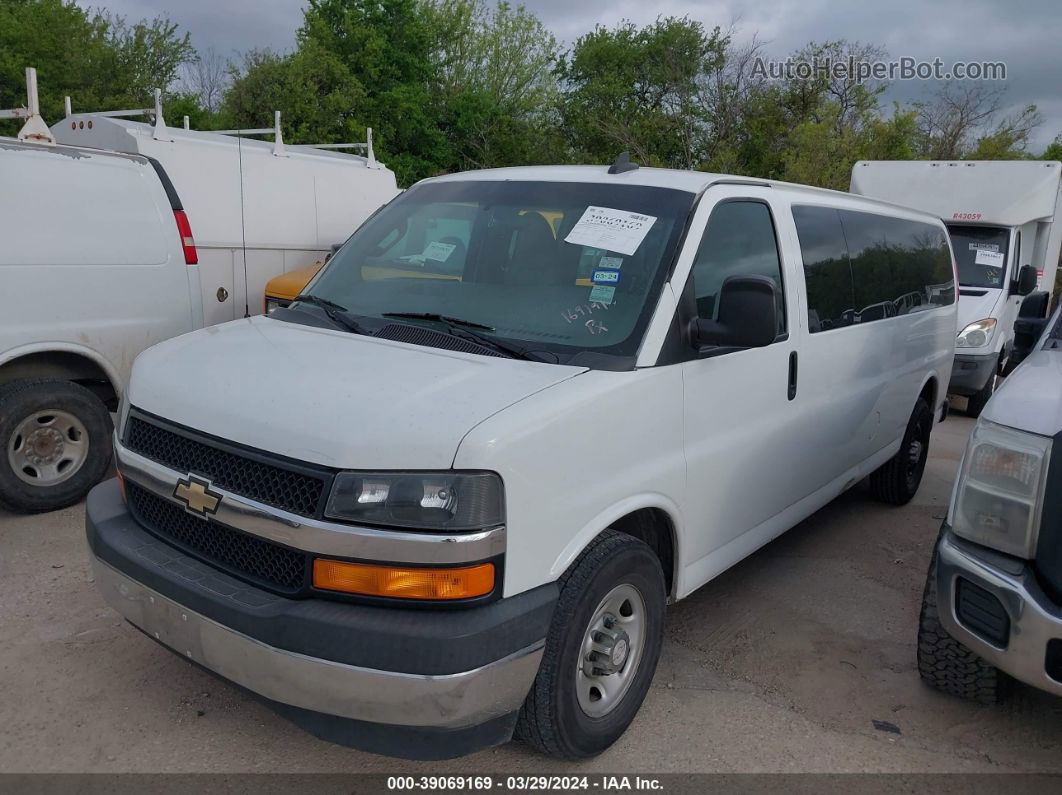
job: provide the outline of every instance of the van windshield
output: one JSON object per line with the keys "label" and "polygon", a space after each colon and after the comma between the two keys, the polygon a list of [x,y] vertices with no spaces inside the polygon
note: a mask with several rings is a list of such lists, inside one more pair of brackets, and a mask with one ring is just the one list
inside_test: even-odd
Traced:
{"label": "van windshield", "polygon": [[1005,228],[981,226],[948,225],[958,269],[960,286],[1001,289],[1004,285],[1009,238],[1009,230]]}
{"label": "van windshield", "polygon": [[[331,259],[306,292],[344,307],[353,316],[385,319],[396,314],[428,314],[460,319],[479,333],[535,351],[547,351],[564,361],[584,351],[632,357],[637,351],[694,200],[693,193],[653,187],[608,184],[467,180],[424,184],[411,188],[366,222]],[[431,320],[389,319],[393,322],[427,322]]]}

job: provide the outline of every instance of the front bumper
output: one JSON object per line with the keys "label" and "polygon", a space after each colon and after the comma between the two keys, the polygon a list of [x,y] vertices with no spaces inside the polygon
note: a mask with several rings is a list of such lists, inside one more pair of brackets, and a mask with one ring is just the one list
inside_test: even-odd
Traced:
{"label": "front bumper", "polygon": [[385,754],[418,758],[448,758],[509,740],[518,711],[536,675],[556,595],[555,584],[479,607],[457,610],[387,608],[314,599],[286,599],[229,576],[165,544],[143,529],[125,509],[116,481],[108,481],[91,491],[86,508],[86,528],[97,585],[107,603],[137,628],[181,656],[267,700],[284,715],[324,739]]}
{"label": "front bumper", "polygon": [[[1062,608],[1051,601],[1040,588],[1030,567],[1021,561],[989,551],[959,539],[949,530],[945,530],[938,544],[937,585],[940,620],[949,634],[986,661],[1019,681],[1056,695],[1062,695],[1062,682],[1047,674],[1048,642],[1062,638]],[[962,578],[997,598],[1009,618],[1009,636],[1004,647],[990,642],[966,626],[960,619],[956,604],[957,584]]]}
{"label": "front bumper", "polygon": [[981,391],[995,374],[999,359],[996,354],[979,355],[955,354],[948,393],[968,397],[976,394]]}

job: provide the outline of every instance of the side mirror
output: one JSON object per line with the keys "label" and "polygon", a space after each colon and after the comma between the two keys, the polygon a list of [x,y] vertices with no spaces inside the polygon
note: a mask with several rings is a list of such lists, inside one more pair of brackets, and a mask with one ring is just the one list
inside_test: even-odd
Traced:
{"label": "side mirror", "polygon": [[693,342],[697,347],[718,346],[747,348],[764,347],[775,341],[778,332],[777,307],[777,287],[773,279],[761,276],[731,276],[723,282],[718,297],[718,320],[698,318],[693,322],[692,334]]}
{"label": "side mirror", "polygon": [[1017,281],[1016,294],[1023,296],[1027,296],[1035,290],[1038,284],[1038,274],[1036,268],[1027,264],[1020,268]]}

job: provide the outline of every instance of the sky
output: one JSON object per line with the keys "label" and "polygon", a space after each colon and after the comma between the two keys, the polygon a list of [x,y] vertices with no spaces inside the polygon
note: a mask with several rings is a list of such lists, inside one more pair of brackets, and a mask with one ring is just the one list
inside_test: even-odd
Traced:
{"label": "sky", "polygon": [[[742,43],[754,38],[764,43],[765,56],[779,60],[810,41],[845,39],[883,47],[891,58],[910,56],[923,61],[939,57],[947,67],[957,61],[1003,61],[1007,66],[1005,113],[1036,103],[1044,119],[1031,141],[1030,151],[1040,153],[1062,129],[1062,2],[1055,0],[775,0],[524,0],[562,42],[570,43],[599,23],[609,27],[625,19],[644,25],[659,16],[687,16],[710,27],[735,28],[735,41]],[[88,5],[104,8],[132,20],[165,15],[191,34],[194,46],[201,51],[211,47],[226,56],[254,48],[291,49],[305,3],[298,0],[93,0]],[[892,83],[885,101],[911,102],[926,95],[933,83],[915,80]]]}

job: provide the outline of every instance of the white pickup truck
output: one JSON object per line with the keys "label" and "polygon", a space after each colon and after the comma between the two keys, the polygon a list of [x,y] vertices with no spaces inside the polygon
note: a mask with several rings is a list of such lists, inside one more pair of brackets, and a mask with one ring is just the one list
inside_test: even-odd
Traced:
{"label": "white pickup truck", "polygon": [[914,207],[942,218],[949,228],[960,281],[959,317],[956,355],[948,393],[968,397],[967,414],[977,417],[993,393],[997,376],[1016,363],[1011,357],[1015,336],[1014,326],[1024,297],[1037,290],[1045,293],[1026,304],[1021,314],[1047,315],[1049,296],[1053,289],[1062,241],[1062,224],[1054,223],[1062,211],[1062,162],[1047,161],[858,161],[852,169],[851,192]]}

